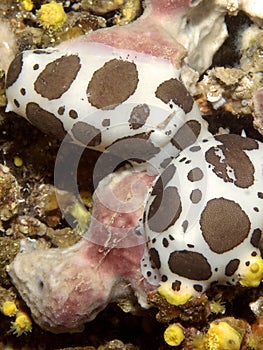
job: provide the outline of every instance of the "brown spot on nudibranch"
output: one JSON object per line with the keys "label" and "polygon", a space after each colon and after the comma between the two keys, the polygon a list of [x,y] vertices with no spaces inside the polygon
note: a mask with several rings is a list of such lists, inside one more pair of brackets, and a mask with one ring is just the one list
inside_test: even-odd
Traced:
{"label": "brown spot on nudibranch", "polygon": [[181,282],[177,280],[173,282],[172,285],[172,289],[175,291],[180,291],[181,286]]}
{"label": "brown spot on nudibranch", "polygon": [[165,159],[161,162],[160,166],[163,168],[166,168],[170,163],[172,161],[172,157],[169,157]]}
{"label": "brown spot on nudibranch", "polygon": [[247,215],[236,202],[223,198],[217,198],[209,201],[201,214],[200,223],[202,235],[212,251],[220,254],[230,250],[242,243],[249,233],[251,224]]}
{"label": "brown spot on nudibranch", "polygon": [[197,292],[201,293],[203,289],[203,287],[201,285],[195,284],[194,283],[193,287]]}
{"label": "brown spot on nudibranch", "polygon": [[26,94],[26,89],[25,88],[21,88],[20,91],[21,95],[25,96]]}
{"label": "brown spot on nudibranch", "polygon": [[251,237],[250,241],[253,246],[257,248],[259,248],[260,241],[261,239],[262,231],[258,228],[254,230]]}
{"label": "brown spot on nudibranch", "polygon": [[243,137],[239,135],[233,134],[221,134],[223,135],[219,135],[215,136],[215,139],[221,142],[227,147],[232,148],[236,148],[240,150],[251,150],[258,149],[259,147],[258,143],[256,140],[249,138]]}
{"label": "brown spot on nudibranch", "polygon": [[6,80],[6,89],[10,87],[16,81],[19,76],[22,69],[23,63],[23,54],[18,54],[11,63],[8,70]]}
{"label": "brown spot on nudibranch", "polygon": [[114,154],[124,161],[131,160],[141,163],[146,161],[152,158],[152,157],[160,152],[160,148],[154,145],[149,138],[150,135],[145,133],[141,133],[134,135],[120,138],[115,141],[109,146],[106,149],[112,154]]}
{"label": "brown spot on nudibranch", "polygon": [[189,113],[191,110],[193,106],[194,100],[185,87],[178,79],[172,78],[172,79],[165,81],[159,85],[155,93],[156,97],[163,101],[163,102],[167,104],[171,101],[172,101],[184,110],[185,113]]}
{"label": "brown spot on nudibranch", "polygon": [[190,200],[191,200],[193,204],[196,204],[200,202],[202,198],[202,193],[199,189],[195,189],[191,192],[190,196]]}
{"label": "brown spot on nudibranch", "polygon": [[65,111],[65,106],[61,106],[57,109],[59,110],[57,111],[59,115],[63,115]]}
{"label": "brown spot on nudibranch", "polygon": [[170,254],[168,262],[169,267],[172,272],[186,278],[193,280],[208,280],[212,274],[211,267],[206,258],[202,254],[195,252],[183,250],[181,251],[175,251]]}
{"label": "brown spot on nudibranch", "polygon": [[199,146],[192,146],[192,148],[191,146],[189,150],[192,152],[197,152],[201,150],[201,147]]}
{"label": "brown spot on nudibranch", "polygon": [[188,180],[192,182],[199,181],[203,178],[204,175],[202,170],[199,168],[197,167],[195,168],[190,171],[189,172],[187,176]]}
{"label": "brown spot on nudibranch", "polygon": [[225,275],[228,276],[232,276],[236,271],[237,270],[240,263],[240,260],[238,259],[234,259],[232,260],[226,265],[225,270]]}
{"label": "brown spot on nudibranch", "polygon": [[96,71],[95,71],[88,85],[86,93],[89,101],[91,105],[99,109],[113,109],[126,100],[135,92],[138,84],[138,72],[135,63],[118,59],[113,59],[103,64],[105,65]]}
{"label": "brown spot on nudibranch", "polygon": [[72,128],[72,133],[74,137],[84,145],[87,146],[94,146],[92,147],[98,146],[101,142],[101,134],[100,130],[93,126],[87,123],[80,121],[76,123],[75,123]]}
{"label": "brown spot on nudibranch", "polygon": [[14,99],[14,103],[17,108],[20,108],[20,104],[17,99]]}
{"label": "brown spot on nudibranch", "polygon": [[185,233],[187,229],[189,224],[188,220],[184,220],[182,224],[183,232]]}
{"label": "brown spot on nudibranch", "polygon": [[50,63],[46,65],[44,69],[39,75],[34,84],[35,89],[41,96],[46,98],[50,100],[57,99],[60,97],[68,90],[75,79],[79,71],[81,66],[79,57],[76,55],[64,55]]}
{"label": "brown spot on nudibranch", "polygon": [[108,118],[104,118],[106,119],[103,119],[102,123],[101,123],[103,127],[109,127],[110,125],[110,119]]}
{"label": "brown spot on nudibranch", "polygon": [[30,122],[44,133],[47,134],[51,133],[61,140],[65,137],[66,133],[62,123],[59,119],[57,119],[55,115],[43,109],[36,103],[31,102],[27,104],[26,109],[26,113],[27,117]]}
{"label": "brown spot on nudibranch", "polygon": [[247,188],[253,185],[254,181],[254,168],[253,164],[247,155],[243,150],[252,150],[258,148],[258,144],[255,140],[244,138],[238,135],[232,135],[229,134],[225,135],[221,135],[214,137],[219,141],[224,143],[215,147],[211,147],[205,154],[206,161],[212,165],[213,165],[213,171],[217,176],[221,178],[226,182],[230,182],[238,187],[243,188]]}
{"label": "brown spot on nudibranch", "polygon": [[150,248],[149,251],[149,253],[151,260],[154,264],[157,269],[160,269],[161,265],[161,263],[158,251],[154,248]]}
{"label": "brown spot on nudibranch", "polygon": [[173,225],[177,220],[181,214],[182,208],[180,196],[176,187],[169,187],[169,186],[164,189],[164,191],[158,194],[154,199],[150,206],[147,218],[149,227],[153,232],[163,232]]}
{"label": "brown spot on nudibranch", "polygon": [[171,142],[177,149],[182,150],[186,148],[195,142],[196,142],[201,130],[201,124],[197,121],[193,120],[189,120],[189,121],[182,125],[175,135],[171,140]]}
{"label": "brown spot on nudibranch", "polygon": [[50,51],[43,49],[36,49],[32,51],[34,52],[33,53],[38,55],[45,54],[51,54],[51,51]]}
{"label": "brown spot on nudibranch", "polygon": [[148,105],[146,104],[141,104],[136,106],[135,106],[132,111],[130,117],[128,121],[130,125],[131,129],[138,129],[143,126],[146,122],[146,121],[150,114],[150,109]]}
{"label": "brown spot on nudibranch", "polygon": [[77,119],[78,118],[78,114],[76,110],[72,110],[72,108],[69,112],[69,117],[73,119]]}
{"label": "brown spot on nudibranch", "polygon": [[164,237],[162,242],[164,247],[167,248],[169,245],[169,243],[167,239],[165,238]]}
{"label": "brown spot on nudibranch", "polygon": [[158,178],[154,186],[152,191],[152,195],[157,195],[162,194],[164,189],[168,183],[173,177],[176,171],[176,167],[172,164],[166,168],[161,174]]}

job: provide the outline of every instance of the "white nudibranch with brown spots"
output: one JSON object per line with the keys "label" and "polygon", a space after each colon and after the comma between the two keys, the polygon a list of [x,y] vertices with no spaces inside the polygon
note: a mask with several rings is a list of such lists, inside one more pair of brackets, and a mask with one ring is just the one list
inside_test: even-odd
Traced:
{"label": "white nudibranch with brown spots", "polygon": [[255,140],[235,135],[217,135],[215,138],[205,139],[197,145],[191,146],[183,150],[180,154],[163,172],[154,185],[146,206],[144,217],[144,229],[148,239],[148,249],[142,263],[142,268],[145,276],[150,282],[160,285],[159,292],[172,304],[177,305],[185,303],[193,295],[198,295],[209,288],[211,283],[226,284],[230,285],[239,283],[244,286],[257,287],[263,278],[263,262],[258,248],[262,232],[262,218],[263,202],[262,181],[263,159],[263,145]]}
{"label": "white nudibranch with brown spots", "polygon": [[[199,134],[202,122],[197,106],[193,102],[192,98],[184,86],[178,79],[179,73],[168,60],[142,53],[118,49],[102,44],[88,42],[82,45],[71,44],[68,48],[27,51],[17,56],[10,66],[7,76],[6,91],[8,100],[7,111],[11,110],[24,117],[45,133],[52,133],[57,137],[63,139],[67,132],[74,140],[96,150],[103,151],[111,146],[111,150],[117,146],[116,141],[125,139],[129,146],[134,148],[133,153],[145,161],[152,160],[153,165],[158,166],[162,160],[161,151],[165,147],[177,149],[181,148],[173,138],[180,127],[189,120],[199,118],[199,122],[191,121],[191,127]],[[137,138],[137,142],[131,145],[130,138]],[[121,148],[114,151],[121,152]]]}
{"label": "white nudibranch with brown spots", "polygon": [[[34,318],[42,327],[55,332],[73,330],[92,318],[110,302],[127,296],[127,291],[131,286],[142,305],[146,306],[146,293],[159,285],[159,292],[172,304],[179,305],[207,290],[212,283],[258,286],[263,276],[263,264],[259,248],[262,231],[263,191],[262,185],[263,161],[263,147],[260,142],[236,135],[222,135],[214,137],[209,133],[197,107],[189,93],[180,80],[180,70],[174,68],[170,58],[162,54],[162,47],[175,49],[167,32],[162,34],[163,41],[157,51],[155,42],[148,43],[148,32],[141,31],[147,37],[142,46],[152,45],[153,53],[135,51],[141,46],[128,48],[124,39],[123,49],[117,39],[126,30],[122,28],[116,30],[117,36],[110,37],[106,31],[104,42],[114,40],[109,43],[76,40],[58,47],[24,52],[17,56],[9,68],[6,85],[7,111],[13,111],[22,116],[46,133],[52,133],[63,140],[67,132],[74,141],[100,151],[112,151],[125,160],[135,159],[146,166],[111,174],[99,184],[94,196],[93,218],[86,238],[100,236],[100,247],[97,241],[84,239],[72,248],[43,251],[30,246],[17,256],[9,268],[10,277],[31,309]],[[142,245],[133,244],[139,230],[134,231],[138,223],[147,242],[144,256]],[[131,191],[140,178],[147,182],[149,194]],[[133,204],[140,195],[142,206],[133,211],[121,213],[122,206]],[[115,243],[123,240],[120,229],[129,228],[129,235],[125,236],[127,249],[117,249]],[[121,195],[122,202],[118,202],[115,196],[109,195],[114,191]],[[117,210],[110,211],[109,206],[103,206],[108,200]],[[152,1],[158,11],[163,10],[157,1]],[[133,28],[137,38],[140,21]],[[151,172],[142,172],[146,168],[151,168]],[[156,172],[162,174],[156,179]]]}

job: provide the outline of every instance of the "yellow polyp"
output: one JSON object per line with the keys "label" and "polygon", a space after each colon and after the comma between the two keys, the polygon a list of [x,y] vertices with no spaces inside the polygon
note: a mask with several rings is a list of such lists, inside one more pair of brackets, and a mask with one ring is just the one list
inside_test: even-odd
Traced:
{"label": "yellow polyp", "polygon": [[54,1],[49,2],[51,3],[43,4],[41,7],[37,12],[36,14],[38,21],[40,25],[47,29],[49,28],[56,29],[62,26],[66,20],[67,16],[64,10],[62,3],[57,3]]}
{"label": "yellow polyp", "polygon": [[93,202],[92,193],[88,191],[81,191],[80,194],[81,199],[85,206],[89,208],[92,208]]}
{"label": "yellow polyp", "polygon": [[15,314],[16,314],[18,310],[16,305],[15,302],[11,301],[8,301],[4,302],[1,308],[1,312],[6,316],[13,317],[11,316],[15,316]]}
{"label": "yellow polyp", "polygon": [[20,336],[23,334],[27,334],[27,333],[32,331],[32,322],[30,318],[27,313],[23,312],[19,312],[16,314],[16,318],[14,322],[11,322],[11,327],[9,331],[9,333],[12,333],[16,335],[16,336]]}
{"label": "yellow polyp", "polygon": [[263,260],[260,256],[256,256],[251,262],[249,266],[247,266],[245,270],[242,274],[240,279],[239,282],[242,286],[251,287],[258,287],[260,283],[263,278]]}
{"label": "yellow polyp", "polygon": [[191,345],[193,350],[203,350],[206,348],[204,347],[205,335],[202,333],[198,333],[194,335],[193,334],[193,338],[191,342],[190,341],[190,345]]}
{"label": "yellow polyp", "polygon": [[33,7],[34,9],[34,5],[32,1],[33,0],[22,0],[21,3],[22,6],[24,10],[29,12],[32,11]]}
{"label": "yellow polyp", "polygon": [[172,324],[168,326],[164,333],[164,339],[167,344],[171,346],[179,346],[183,341],[185,337],[184,334],[182,327],[176,324]]}
{"label": "yellow polyp", "polygon": [[183,305],[190,299],[192,295],[187,293],[183,293],[177,292],[173,290],[169,287],[164,285],[161,285],[158,289],[159,294],[166,299],[169,304],[177,306],[182,305]]}
{"label": "yellow polyp", "polygon": [[242,342],[242,337],[240,333],[232,327],[226,322],[222,321],[223,322],[214,321],[210,325],[208,332],[205,336],[204,343],[204,350],[239,350]]}
{"label": "yellow polyp", "polygon": [[259,341],[257,336],[252,335],[248,335],[247,338],[247,344],[249,348],[249,349],[254,350],[260,349],[259,348]]}
{"label": "yellow polyp", "polygon": [[121,16],[117,16],[114,21],[114,23],[120,25],[124,25],[134,20],[139,13],[141,8],[141,4],[140,0],[126,0],[122,8],[121,9]]}
{"label": "yellow polyp", "polygon": [[23,165],[23,161],[22,158],[21,158],[17,156],[15,156],[13,162],[14,160],[14,165],[17,167],[21,167]]}
{"label": "yellow polyp", "polygon": [[77,231],[80,232],[86,232],[88,225],[91,219],[91,212],[90,212],[82,205],[78,202],[76,202],[72,207],[70,210],[70,214],[75,218],[75,221],[77,225]]}
{"label": "yellow polyp", "polygon": [[225,303],[220,300],[212,300],[210,303],[210,309],[212,313],[217,314],[224,314],[225,312]]}

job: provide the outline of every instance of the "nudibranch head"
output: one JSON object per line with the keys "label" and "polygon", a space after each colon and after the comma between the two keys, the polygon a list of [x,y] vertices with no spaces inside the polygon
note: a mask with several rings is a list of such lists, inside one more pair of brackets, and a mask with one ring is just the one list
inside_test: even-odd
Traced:
{"label": "nudibranch head", "polygon": [[254,140],[236,135],[221,135],[195,144],[182,151],[178,157],[172,161],[155,182],[147,203],[143,221],[144,228],[148,241],[148,246],[142,264],[143,273],[150,283],[159,285],[159,293],[166,298],[168,302],[174,305],[184,304],[192,296],[197,296],[208,288],[211,283],[228,284],[240,284],[246,286],[258,286],[263,277],[263,263],[260,255],[259,244],[261,237],[263,202],[262,184],[263,164],[263,145]]}

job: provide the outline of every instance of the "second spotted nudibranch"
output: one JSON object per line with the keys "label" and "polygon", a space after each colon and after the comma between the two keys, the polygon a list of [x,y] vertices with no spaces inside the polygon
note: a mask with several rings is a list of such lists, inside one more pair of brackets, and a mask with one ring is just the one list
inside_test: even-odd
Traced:
{"label": "second spotted nudibranch", "polygon": [[176,160],[172,161],[155,183],[146,206],[144,217],[144,229],[148,239],[148,244],[145,256],[142,262],[142,269],[146,278],[152,283],[160,285],[159,292],[172,304],[177,305],[184,304],[190,297],[199,295],[210,287],[211,283],[228,284],[235,284],[239,283],[244,286],[255,287],[259,285],[263,277],[263,261],[260,254],[259,246],[262,230],[263,193],[262,191],[263,145],[255,140],[231,134],[216,136],[189,147],[182,151]]}

